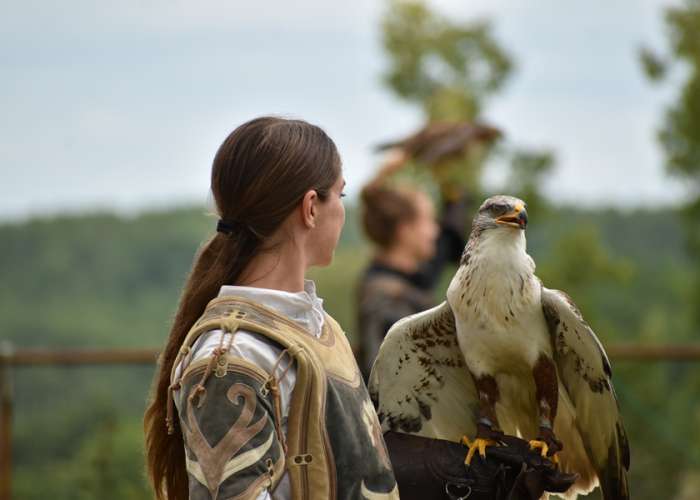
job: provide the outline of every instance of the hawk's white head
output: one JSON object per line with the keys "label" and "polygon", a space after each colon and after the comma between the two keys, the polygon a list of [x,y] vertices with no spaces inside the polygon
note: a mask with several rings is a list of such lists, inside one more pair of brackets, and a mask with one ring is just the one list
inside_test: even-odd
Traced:
{"label": "hawk's white head", "polygon": [[523,200],[509,195],[496,195],[484,200],[473,220],[471,233],[461,265],[466,265],[471,258],[478,257],[485,258],[487,262],[481,262],[488,267],[502,267],[509,268],[522,262],[525,257],[530,260],[526,252],[525,230],[528,223],[526,204]]}
{"label": "hawk's white head", "polygon": [[471,233],[465,254],[465,258],[474,257],[478,254],[483,257],[488,256],[493,263],[499,266],[520,261],[526,254],[525,235],[528,219],[525,202],[517,198],[506,195],[495,195],[484,201],[473,221]]}
{"label": "hawk's white head", "polygon": [[506,195],[494,195],[483,202],[474,220],[472,232],[476,230],[481,231],[492,229],[500,229],[507,230],[510,228],[525,230],[528,220],[525,202],[517,198]]}
{"label": "hawk's white head", "polygon": [[489,198],[483,203],[473,221],[471,234],[461,262],[460,268],[450,284],[447,294],[450,305],[457,313],[463,309],[479,309],[479,315],[484,315],[504,321],[516,311],[536,301],[539,289],[535,284],[534,272],[535,268],[534,262],[526,252],[525,230],[528,220],[525,202],[515,197],[504,195],[498,195]]}

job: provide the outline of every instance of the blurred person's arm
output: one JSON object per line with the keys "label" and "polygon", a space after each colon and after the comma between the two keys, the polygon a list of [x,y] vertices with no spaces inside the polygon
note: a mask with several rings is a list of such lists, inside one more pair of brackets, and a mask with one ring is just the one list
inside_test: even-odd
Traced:
{"label": "blurred person's arm", "polygon": [[417,273],[417,279],[425,290],[432,290],[437,284],[443,270],[448,264],[459,264],[465,246],[470,224],[470,196],[463,195],[455,201],[445,201],[439,223],[440,231],[436,244],[436,250],[432,259],[422,265]]}

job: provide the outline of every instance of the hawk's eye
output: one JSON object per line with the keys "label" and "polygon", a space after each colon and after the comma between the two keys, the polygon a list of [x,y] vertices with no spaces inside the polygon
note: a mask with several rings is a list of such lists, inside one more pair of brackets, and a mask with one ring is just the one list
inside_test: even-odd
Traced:
{"label": "hawk's eye", "polygon": [[503,213],[507,211],[509,207],[505,204],[501,203],[495,203],[491,205],[491,211],[492,211],[496,213]]}

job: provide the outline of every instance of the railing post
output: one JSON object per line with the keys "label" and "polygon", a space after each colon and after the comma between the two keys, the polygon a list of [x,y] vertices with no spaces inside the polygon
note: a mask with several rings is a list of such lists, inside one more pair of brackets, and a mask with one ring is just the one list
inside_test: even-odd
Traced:
{"label": "railing post", "polygon": [[11,377],[13,348],[9,342],[5,341],[0,342],[0,500],[11,500],[12,486],[11,482],[12,472],[12,383]]}

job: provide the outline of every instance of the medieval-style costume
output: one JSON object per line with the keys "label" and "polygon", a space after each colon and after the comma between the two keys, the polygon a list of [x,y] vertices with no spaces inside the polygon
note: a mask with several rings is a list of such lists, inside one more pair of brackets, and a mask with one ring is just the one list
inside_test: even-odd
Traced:
{"label": "medieval-style costume", "polygon": [[336,322],[324,312],[311,281],[306,281],[304,292],[293,293],[249,287],[224,286],[189,332],[173,368],[171,392],[184,438],[191,499],[315,499],[398,498],[398,491],[377,418],[345,334]]}

